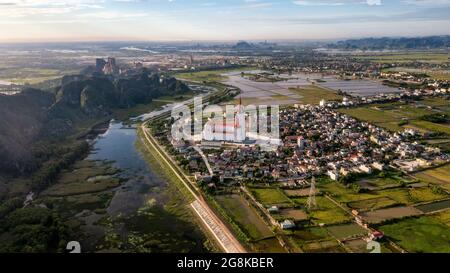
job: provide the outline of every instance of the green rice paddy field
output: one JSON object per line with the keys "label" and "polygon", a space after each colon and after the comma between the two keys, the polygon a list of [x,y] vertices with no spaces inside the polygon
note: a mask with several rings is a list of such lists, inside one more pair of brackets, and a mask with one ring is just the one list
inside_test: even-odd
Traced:
{"label": "green rice paddy field", "polygon": [[[415,104],[395,103],[391,103],[379,105],[370,105],[362,107],[345,109],[339,109],[340,112],[354,117],[363,121],[369,122],[394,132],[403,130],[407,128],[413,128],[423,132],[435,132],[450,135],[450,124],[439,124],[421,120],[422,116],[439,113],[450,115],[450,101],[439,98],[431,98],[420,101]],[[407,121],[407,123],[402,125],[401,121]]]}
{"label": "green rice paddy field", "polygon": [[434,217],[425,216],[418,218],[411,218],[400,221],[396,223],[380,226],[379,229],[400,246],[410,252],[427,253],[450,253],[450,230],[447,225],[444,224]]}

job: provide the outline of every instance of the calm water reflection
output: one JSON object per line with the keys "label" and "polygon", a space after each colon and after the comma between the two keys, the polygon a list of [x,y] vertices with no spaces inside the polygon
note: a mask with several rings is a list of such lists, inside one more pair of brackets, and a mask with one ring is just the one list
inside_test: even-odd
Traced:
{"label": "calm water reflection", "polygon": [[119,122],[112,121],[107,131],[103,134],[98,136],[94,144],[94,150],[87,159],[102,161],[113,161],[113,166],[122,170],[120,176],[128,180],[116,192],[108,208],[108,213],[115,216],[120,215],[128,215],[134,213],[150,199],[155,199],[158,205],[164,202],[165,197],[161,190],[166,187],[166,183],[161,176],[155,173],[149,166],[137,149],[135,144],[138,139],[137,133],[135,128],[126,128]]}

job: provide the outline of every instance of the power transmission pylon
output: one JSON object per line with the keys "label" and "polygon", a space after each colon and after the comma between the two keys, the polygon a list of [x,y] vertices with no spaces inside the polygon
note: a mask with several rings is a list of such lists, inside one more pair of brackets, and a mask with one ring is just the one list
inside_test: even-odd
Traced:
{"label": "power transmission pylon", "polygon": [[309,210],[315,209],[317,208],[316,197],[316,191],[315,182],[315,178],[313,177],[311,181],[310,191],[309,193],[309,197],[307,202],[307,206]]}

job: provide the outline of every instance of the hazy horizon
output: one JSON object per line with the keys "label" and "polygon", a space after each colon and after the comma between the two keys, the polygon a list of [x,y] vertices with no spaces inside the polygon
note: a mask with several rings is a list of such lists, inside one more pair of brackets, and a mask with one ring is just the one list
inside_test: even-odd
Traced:
{"label": "hazy horizon", "polygon": [[0,0],[0,43],[47,42],[155,41],[172,42],[214,41],[223,42],[246,40],[312,41],[394,36],[399,37],[450,35],[450,0],[433,1],[429,0],[330,0],[306,1],[284,0],[280,1],[260,0],[125,0]]}

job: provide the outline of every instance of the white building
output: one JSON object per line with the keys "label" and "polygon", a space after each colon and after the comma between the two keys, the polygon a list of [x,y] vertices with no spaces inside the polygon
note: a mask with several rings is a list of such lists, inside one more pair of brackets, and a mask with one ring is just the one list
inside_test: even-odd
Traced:
{"label": "white building", "polygon": [[366,165],[360,165],[359,168],[362,172],[369,174],[372,173],[372,168]]}
{"label": "white building", "polygon": [[212,119],[207,122],[204,127],[203,134],[203,139],[209,141],[228,141],[232,142],[241,143],[246,140],[246,118],[243,106],[239,104],[237,113],[235,115],[234,122],[232,123],[221,120]]}
{"label": "white building", "polygon": [[329,170],[331,171],[328,171],[327,173],[330,178],[331,179],[335,181],[339,180],[339,174],[337,172],[333,171]]}
{"label": "white building", "polygon": [[280,227],[285,230],[290,229],[296,228],[295,227],[295,223],[290,220],[286,220],[280,223]]}
{"label": "white building", "polygon": [[385,165],[379,162],[374,162],[372,165],[372,167],[378,170],[383,171],[385,169]]}

